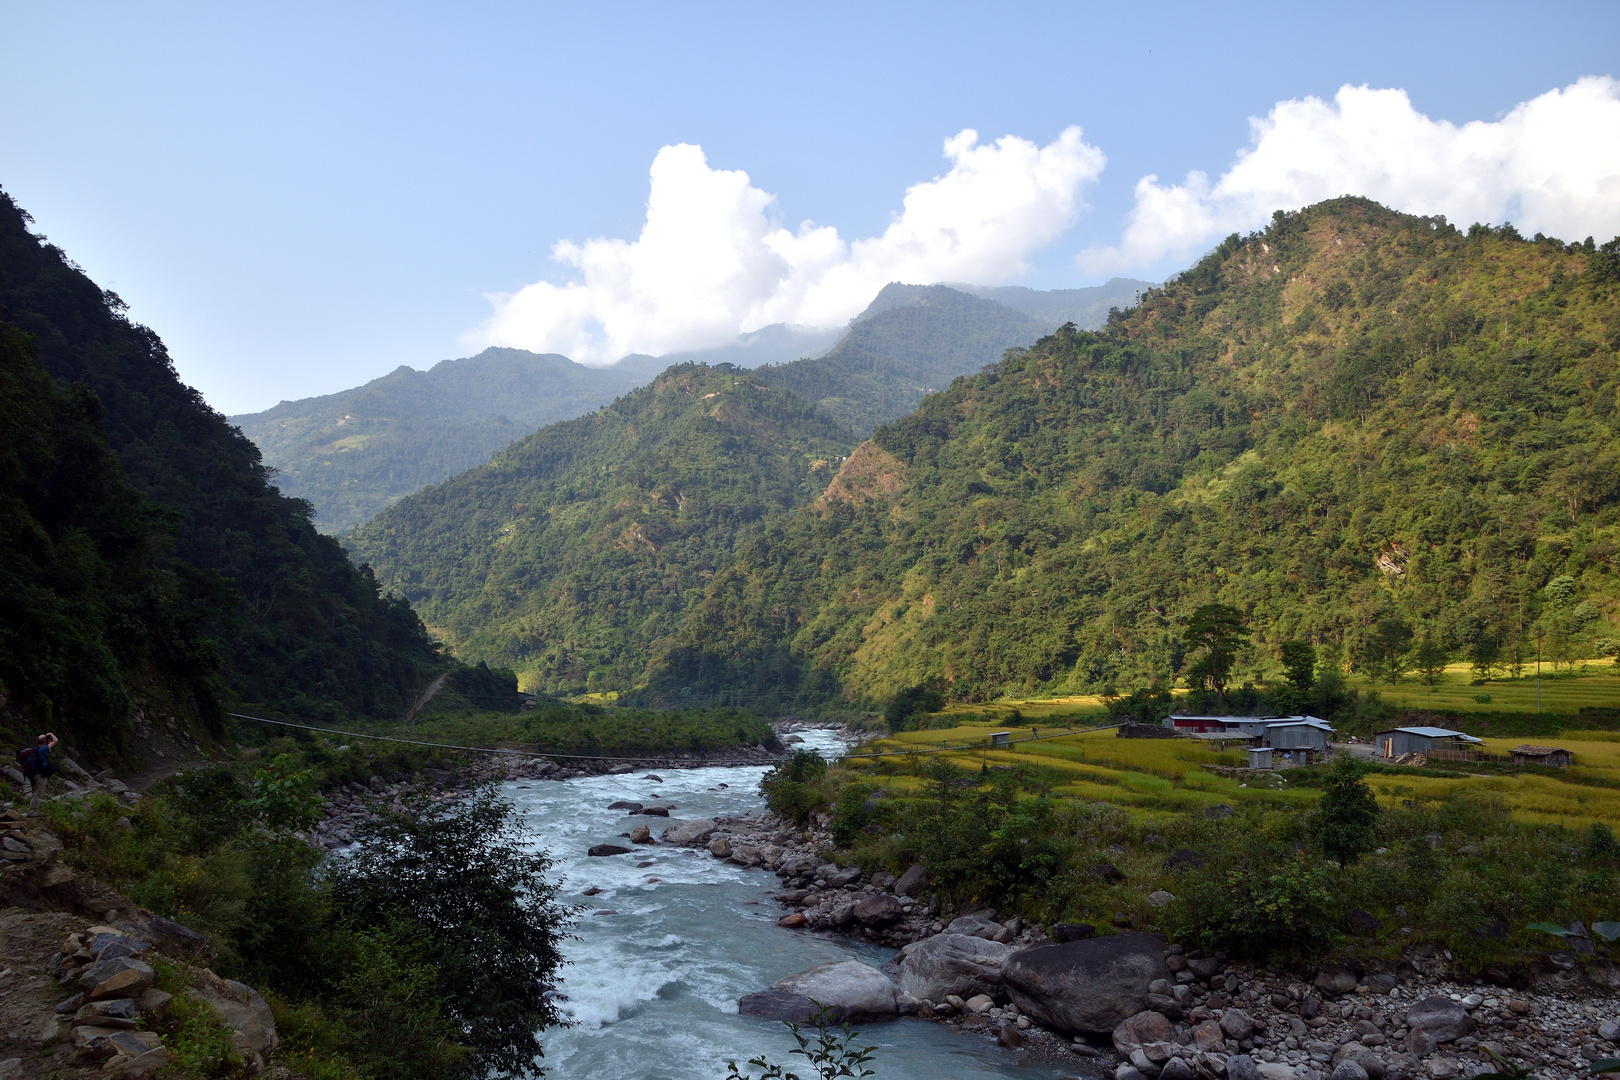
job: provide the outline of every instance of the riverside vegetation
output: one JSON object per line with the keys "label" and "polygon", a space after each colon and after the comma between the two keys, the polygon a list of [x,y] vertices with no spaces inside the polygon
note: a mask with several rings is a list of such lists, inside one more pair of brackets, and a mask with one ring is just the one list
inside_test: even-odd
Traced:
{"label": "riverside vegetation", "polygon": [[[412,800],[372,798],[372,813],[354,827],[359,846],[346,858],[327,860],[309,831],[321,814],[323,791],[383,774],[404,777],[458,762],[403,748],[381,755],[358,750],[336,753],[314,739],[273,739],[262,747],[263,767],[205,767],[153,786],[130,806],[105,793],[47,804],[47,821],[64,842],[63,862],[113,886],[151,911],[204,934],[218,972],[258,987],[273,1008],[281,1045],[275,1060],[311,1080],[348,1080],[532,1074],[536,1069],[540,1030],[560,1020],[547,987],[562,963],[559,949],[570,913],[557,902],[546,856],[532,848],[511,807],[491,788],[419,784]],[[244,1076],[242,1060],[228,1052],[189,1057],[183,1031],[168,1042],[183,1066],[173,1075],[210,1080]]]}

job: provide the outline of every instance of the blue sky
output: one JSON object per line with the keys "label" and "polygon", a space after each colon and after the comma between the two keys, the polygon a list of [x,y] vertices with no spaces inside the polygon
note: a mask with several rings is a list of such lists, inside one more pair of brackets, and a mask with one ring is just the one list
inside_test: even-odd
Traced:
{"label": "blue sky", "polygon": [[[1592,76],[1619,76],[1620,4],[1092,5],[617,5],[161,5],[0,3],[8,59],[0,69],[0,182],[49,237],[166,339],[180,372],[224,412],[240,412],[361,383],[402,363],[420,367],[499,341],[605,359],[617,348],[691,345],[767,317],[834,319],[875,274],[926,275],[936,251],[902,259],[906,236],[886,235],[909,188],[952,173],[945,141],[973,128],[979,150],[1013,135],[998,168],[1056,162],[1054,187],[979,223],[989,238],[1015,236],[1011,249],[970,250],[938,272],[1055,289],[1095,283],[1115,273],[1161,279],[1263,203],[1317,190],[1278,178],[1322,130],[1346,157],[1322,181],[1427,206],[1522,214],[1568,231],[1620,221],[1610,158],[1571,164],[1586,186],[1548,196],[1545,179],[1517,180],[1531,136],[1579,155],[1608,140],[1613,84],[1564,95],[1539,112],[1514,109]],[[1398,165],[1429,154],[1448,177],[1471,171],[1457,139],[1423,125],[1531,117],[1521,127],[1479,129],[1499,178],[1479,190],[1436,189],[1436,178],[1357,173],[1365,149],[1340,136],[1357,110],[1377,112],[1412,139],[1391,152]],[[670,217],[686,222],[692,199],[742,200],[708,207],[715,230],[758,217],[782,236],[734,243],[678,232],[661,250],[639,249],[655,159],[669,166]],[[686,283],[717,302],[693,316],[669,253],[714,241],[713,277]],[[933,214],[973,213],[1018,178],[989,179],[942,196]],[[1325,104],[1280,112],[1270,143],[1255,144],[1249,121],[1314,96]],[[1410,108],[1389,97],[1333,100],[1343,85],[1404,90]],[[1248,170],[1221,181],[1252,144],[1265,151]],[[615,292],[619,272],[641,274],[646,286]],[[552,257],[559,240],[579,244],[573,264]],[[1144,205],[1137,184],[1148,173],[1161,178]],[[1208,173],[1208,189],[1184,183],[1191,169]],[[798,232],[807,219],[838,235]]]}

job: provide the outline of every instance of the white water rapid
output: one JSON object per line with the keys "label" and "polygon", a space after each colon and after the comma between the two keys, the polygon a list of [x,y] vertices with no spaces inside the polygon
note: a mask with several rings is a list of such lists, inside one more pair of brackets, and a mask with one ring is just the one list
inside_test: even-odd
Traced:
{"label": "white water rapid", "polygon": [[[581,778],[565,782],[517,781],[504,786],[556,863],[564,902],[586,906],[564,951],[569,960],[560,985],[573,1026],[542,1033],[547,1073],[568,1080],[724,1080],[728,1058],[741,1064],[761,1052],[805,1075],[804,1059],[787,1057],[792,1043],[783,1025],[737,1015],[737,998],[814,964],[853,957],[881,967],[893,951],[841,938],[776,927],[781,910],[766,894],[780,882],[768,871],[743,869],[699,851],[656,846],[620,856],[589,858],[584,854],[591,844],[614,841],[637,823],[647,823],[657,836],[665,822],[606,809],[612,801],[674,802],[673,818],[697,818],[751,813],[763,808],[756,789],[764,768],[709,768],[661,772],[662,783],[641,779],[642,774]],[[984,1038],[928,1021],[905,1019],[861,1026],[862,1044],[879,1047],[873,1063],[879,1080],[1051,1080],[1066,1074],[1055,1066],[1032,1063]],[[802,732],[807,745],[833,757],[842,750],[829,731]],[[591,898],[581,893],[592,886],[604,890]],[[1065,1073],[1080,1076],[1078,1059]]]}

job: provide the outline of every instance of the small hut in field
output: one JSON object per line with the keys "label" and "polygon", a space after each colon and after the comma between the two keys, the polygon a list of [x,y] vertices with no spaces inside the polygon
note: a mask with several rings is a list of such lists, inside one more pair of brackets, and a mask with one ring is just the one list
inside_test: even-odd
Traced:
{"label": "small hut in field", "polygon": [[1573,764],[1573,753],[1563,748],[1523,744],[1513,748],[1510,752],[1513,763],[1523,765],[1540,765],[1567,768]]}

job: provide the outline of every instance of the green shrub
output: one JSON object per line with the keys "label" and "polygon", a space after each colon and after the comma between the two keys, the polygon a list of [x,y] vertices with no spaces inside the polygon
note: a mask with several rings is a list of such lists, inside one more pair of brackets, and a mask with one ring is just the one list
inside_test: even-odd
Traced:
{"label": "green shrub", "polygon": [[1263,957],[1272,952],[1300,953],[1322,949],[1332,939],[1333,878],[1328,870],[1302,854],[1290,856],[1274,850],[1252,853],[1231,869],[1198,877],[1178,901],[1182,918],[1176,936],[1206,948],[1223,950],[1235,956]]}
{"label": "green shrub", "polygon": [[821,782],[827,771],[827,761],[814,751],[801,749],[766,773],[760,784],[760,792],[773,812],[802,824],[811,813],[828,802],[828,794]]}

